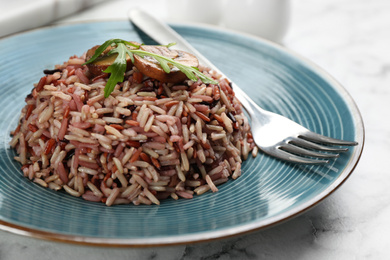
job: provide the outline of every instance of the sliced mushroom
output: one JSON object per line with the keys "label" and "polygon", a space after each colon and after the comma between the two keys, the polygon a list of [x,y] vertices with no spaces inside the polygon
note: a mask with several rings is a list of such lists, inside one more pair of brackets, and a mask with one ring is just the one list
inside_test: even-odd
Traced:
{"label": "sliced mushroom", "polygon": [[[171,65],[171,72],[167,73],[163,70],[158,61],[153,58],[147,56],[146,55],[144,59],[137,55],[134,55],[134,66],[143,74],[148,77],[156,79],[162,82],[173,83],[178,83],[183,81],[188,78],[185,74],[175,67]],[[143,45],[139,48],[145,51],[161,55],[172,59],[182,64],[189,66],[198,67],[199,63],[198,59],[193,55],[184,51],[167,49],[169,48],[162,46]]]}
{"label": "sliced mushroom", "polygon": [[[91,63],[87,64],[88,67],[90,72],[93,76],[98,76],[104,74],[104,72],[103,71],[107,69],[111,64],[113,64],[118,54],[107,55],[108,53],[113,47],[109,46],[96,60]],[[87,51],[86,56],[86,60],[88,61],[94,55],[96,50],[101,45],[97,45]],[[127,56],[127,70],[131,69],[133,65],[131,60],[129,56]],[[136,42],[131,42],[137,45],[141,45],[140,44]]]}

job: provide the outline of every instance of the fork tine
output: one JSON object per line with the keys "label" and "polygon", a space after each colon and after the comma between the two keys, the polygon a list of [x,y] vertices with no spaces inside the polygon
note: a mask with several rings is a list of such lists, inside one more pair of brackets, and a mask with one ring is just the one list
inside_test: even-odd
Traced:
{"label": "fork tine", "polygon": [[348,148],[339,148],[322,145],[315,143],[312,142],[305,139],[299,138],[298,138],[291,140],[289,143],[305,148],[328,152],[337,152],[335,153],[343,152],[347,152],[348,150]]}
{"label": "fork tine", "polygon": [[296,155],[280,149],[276,149],[273,151],[269,151],[265,152],[273,156],[282,160],[294,163],[303,164],[318,165],[322,164],[326,164],[330,161],[326,160],[322,160],[307,158]]}
{"label": "fork tine", "polygon": [[315,142],[320,143],[328,144],[333,145],[354,146],[356,146],[358,143],[354,141],[346,141],[329,137],[322,135],[310,131],[300,135],[298,136],[304,139]]}
{"label": "fork tine", "polygon": [[314,151],[305,149],[291,144],[281,145],[280,149],[285,150],[285,151],[300,155],[305,156],[313,157],[318,158],[337,158],[339,155],[335,153],[321,153]]}

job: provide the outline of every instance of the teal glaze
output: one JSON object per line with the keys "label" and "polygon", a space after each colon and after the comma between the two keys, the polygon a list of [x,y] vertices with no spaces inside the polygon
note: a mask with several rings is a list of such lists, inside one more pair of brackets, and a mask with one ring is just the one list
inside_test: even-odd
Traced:
{"label": "teal glaze", "polygon": [[242,166],[242,177],[219,186],[219,193],[208,192],[191,200],[181,199],[177,201],[170,199],[163,201],[160,206],[146,206],[122,205],[110,207],[72,197],[63,192],[55,192],[33,183],[22,176],[19,164],[13,161],[14,151],[9,148],[10,132],[15,128],[25,97],[42,75],[42,71],[65,61],[74,54],[79,55],[91,47],[111,38],[119,38],[140,41],[139,37],[127,21],[115,21],[77,24],[39,29],[5,38],[0,41],[0,90],[0,222],[0,228],[16,233],[58,240],[107,245],[153,245],[185,243],[219,238],[259,229],[290,218],[310,208],[326,197],[346,180],[358,162],[363,148],[364,136],[363,123],[355,103],[341,86],[316,66],[281,47],[259,39],[213,28],[176,25],[175,29],[249,94],[258,104],[266,109],[282,114],[316,132],[336,138],[359,141],[359,145],[326,166],[307,166],[288,164],[259,153],[258,157],[248,159]]}

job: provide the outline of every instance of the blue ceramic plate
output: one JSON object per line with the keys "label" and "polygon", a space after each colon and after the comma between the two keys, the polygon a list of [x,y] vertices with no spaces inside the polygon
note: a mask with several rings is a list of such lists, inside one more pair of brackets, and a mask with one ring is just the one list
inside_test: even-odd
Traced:
{"label": "blue ceramic plate", "polygon": [[242,177],[219,186],[218,193],[207,193],[190,200],[166,200],[159,206],[144,206],[124,205],[108,207],[98,203],[87,202],[64,193],[51,191],[31,182],[22,176],[19,164],[13,161],[14,151],[9,148],[10,132],[15,128],[25,97],[43,74],[43,70],[65,61],[74,54],[80,55],[89,48],[110,38],[120,38],[141,41],[128,21],[115,21],[77,24],[45,28],[16,35],[0,40],[0,216],[0,228],[20,234],[49,239],[98,245],[135,246],[177,244],[209,240],[243,233],[263,228],[281,222],[305,211],[325,198],[344,182],[354,169],[360,157],[364,141],[364,130],[361,117],[355,104],[346,91],[328,75],[317,67],[285,49],[260,39],[207,27],[177,26],[173,27],[248,93],[258,104],[266,109],[282,114],[318,133],[337,138],[356,141],[360,144],[326,166],[301,166],[285,163],[261,154],[246,161],[243,165]]}

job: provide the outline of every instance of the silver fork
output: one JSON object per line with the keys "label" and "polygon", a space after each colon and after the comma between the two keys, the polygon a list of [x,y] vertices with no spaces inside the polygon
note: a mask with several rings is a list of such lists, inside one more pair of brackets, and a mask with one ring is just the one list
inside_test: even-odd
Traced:
{"label": "silver fork", "polygon": [[[328,163],[330,158],[337,158],[340,152],[348,151],[348,148],[333,147],[332,145],[343,146],[353,146],[358,144],[357,142],[345,141],[324,136],[313,132],[291,120],[278,114],[267,111],[261,108],[243,91],[238,86],[232,82],[232,87],[236,96],[250,116],[252,133],[256,144],[261,151],[276,158],[293,163],[308,164],[323,164]],[[192,53],[198,58],[200,64],[207,66],[225,77],[225,75],[175,31],[166,24],[145,12],[139,9],[132,9],[129,13],[130,21],[135,25],[137,30],[140,30],[159,44],[167,44],[172,42],[176,42],[175,48]]]}
{"label": "silver fork", "polygon": [[[259,149],[268,154],[279,159],[295,163],[308,164],[324,164],[329,162],[328,158],[337,158],[340,152],[347,152],[348,148],[333,147],[329,145],[348,146],[352,146],[357,145],[357,142],[347,141],[336,139],[315,133],[293,121],[285,117],[275,113],[267,111],[261,108],[236,85],[233,85],[234,92],[250,116],[251,118],[251,128],[254,140]],[[317,152],[317,150],[322,152]]]}

